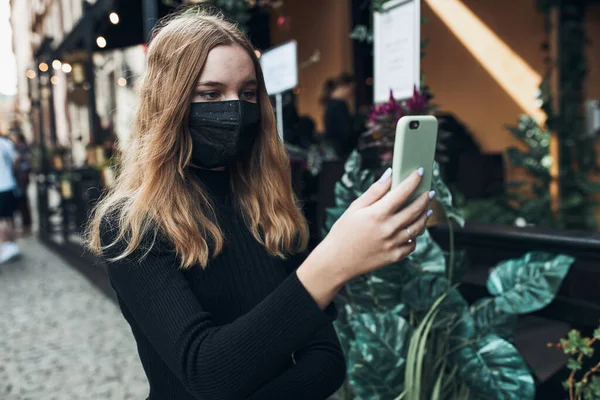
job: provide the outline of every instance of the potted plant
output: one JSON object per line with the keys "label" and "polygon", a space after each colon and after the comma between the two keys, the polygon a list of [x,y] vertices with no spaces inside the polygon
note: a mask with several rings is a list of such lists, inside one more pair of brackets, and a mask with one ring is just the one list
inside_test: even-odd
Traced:
{"label": "potted plant", "polygon": [[550,343],[549,346],[555,347],[563,351],[565,355],[570,357],[567,363],[567,368],[570,372],[568,378],[563,382],[563,386],[568,393],[568,400],[600,400],[600,362],[595,363],[590,367],[585,367],[584,361],[591,358],[595,352],[594,344],[600,339],[600,327],[594,330],[592,337],[583,337],[580,331],[574,329],[569,332],[566,338],[562,338],[559,343],[555,344]]}
{"label": "potted plant", "polygon": [[[551,302],[574,261],[572,257],[539,252],[528,253],[521,258],[501,262],[490,273],[487,284],[490,296],[469,305],[457,289],[467,269],[464,254],[454,252],[452,226],[464,224],[464,219],[453,203],[452,194],[441,179],[439,166],[435,163],[432,183],[439,209],[450,227],[450,250],[446,255],[426,231],[417,239],[417,248],[407,259],[349,282],[338,298],[340,312],[336,326],[348,363],[348,386],[342,391],[346,399],[395,398],[407,400],[534,399],[535,385],[530,371],[512,342],[516,327],[517,316],[541,309]],[[335,188],[335,207],[328,209],[325,224],[325,234],[354,200],[367,190],[374,181],[377,173],[391,164],[391,157],[385,157],[394,134],[390,128],[406,109],[391,96],[388,106],[375,108],[370,129],[364,136],[361,147],[350,156],[345,166],[345,174]],[[362,152],[374,148],[368,167],[364,167]],[[427,114],[426,100],[419,111]],[[417,90],[412,99],[424,99]],[[363,146],[370,142],[377,142],[371,146]]]}

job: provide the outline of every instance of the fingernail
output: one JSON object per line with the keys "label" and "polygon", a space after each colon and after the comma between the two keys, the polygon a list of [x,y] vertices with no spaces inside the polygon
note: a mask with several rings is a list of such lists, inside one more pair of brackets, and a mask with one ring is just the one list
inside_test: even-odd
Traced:
{"label": "fingernail", "polygon": [[429,218],[430,218],[433,213],[433,210],[428,210],[426,214],[428,219]]}
{"label": "fingernail", "polygon": [[390,168],[388,168],[381,177],[379,181],[379,183],[386,183],[389,179],[390,178],[392,173],[392,169]]}
{"label": "fingernail", "polygon": [[424,167],[423,169],[422,167],[417,170],[417,171],[420,176],[423,176],[424,174]]}
{"label": "fingernail", "polygon": [[429,193],[429,198],[432,199],[434,198],[436,194],[435,190],[431,190]]}

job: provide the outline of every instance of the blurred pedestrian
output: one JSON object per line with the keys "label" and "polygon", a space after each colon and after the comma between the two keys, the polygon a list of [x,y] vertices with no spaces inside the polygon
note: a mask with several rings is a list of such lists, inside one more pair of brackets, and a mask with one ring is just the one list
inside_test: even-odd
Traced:
{"label": "blurred pedestrian", "polygon": [[17,200],[19,193],[19,188],[13,172],[17,158],[17,154],[13,143],[6,137],[1,136],[0,139],[0,244],[0,264],[12,260],[20,255],[20,250],[16,242],[13,216],[17,205]]}
{"label": "blurred pedestrian", "polygon": [[359,133],[356,129],[355,124],[354,117],[351,112],[351,106],[350,102],[354,94],[354,79],[351,75],[344,73],[334,80],[330,79],[324,84],[322,103],[324,107],[324,119],[325,135],[328,141],[335,149],[338,155],[341,159],[345,159],[357,146]]}
{"label": "blurred pedestrian", "polygon": [[23,134],[18,127],[14,127],[9,137],[14,143],[17,154],[17,158],[15,166],[15,176],[19,190],[18,202],[16,211],[21,215],[21,231],[23,235],[29,235],[32,230],[32,222],[30,206],[28,195],[28,189],[30,181],[31,164],[30,163],[30,148]]}

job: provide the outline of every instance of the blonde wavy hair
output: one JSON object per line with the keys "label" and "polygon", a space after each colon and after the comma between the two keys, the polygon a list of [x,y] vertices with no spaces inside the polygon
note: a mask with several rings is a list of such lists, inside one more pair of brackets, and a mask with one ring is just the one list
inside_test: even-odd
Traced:
{"label": "blonde wavy hair", "polygon": [[[159,233],[172,244],[180,260],[182,269],[199,264],[205,268],[209,259],[222,251],[224,239],[209,198],[188,167],[191,158],[192,144],[187,124],[192,95],[209,52],[217,46],[239,46],[247,52],[254,64],[258,86],[257,97],[261,115],[260,132],[247,159],[241,160],[231,167],[231,184],[236,204],[253,236],[273,255],[284,258],[289,254],[304,250],[308,240],[308,231],[305,219],[298,208],[292,191],[289,159],[277,133],[273,110],[266,89],[260,64],[249,41],[236,25],[226,20],[223,15],[198,7],[193,7],[161,21],[155,31],[147,53],[147,68],[139,83],[139,105],[134,121],[134,131],[128,147],[122,150],[122,158],[117,179],[95,208],[87,228],[87,244],[92,251],[99,255],[118,242],[128,244],[113,260],[125,258],[136,250],[145,236]],[[114,242],[103,247],[100,238],[101,224],[109,214],[114,214],[118,233]]]}

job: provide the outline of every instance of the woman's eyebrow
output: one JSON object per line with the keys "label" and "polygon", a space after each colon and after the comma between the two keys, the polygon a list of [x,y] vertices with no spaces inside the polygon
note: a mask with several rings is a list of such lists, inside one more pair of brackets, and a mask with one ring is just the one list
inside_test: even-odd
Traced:
{"label": "woman's eyebrow", "polygon": [[221,87],[225,86],[223,83],[215,81],[205,81],[201,82],[198,82],[197,86],[217,87]]}

